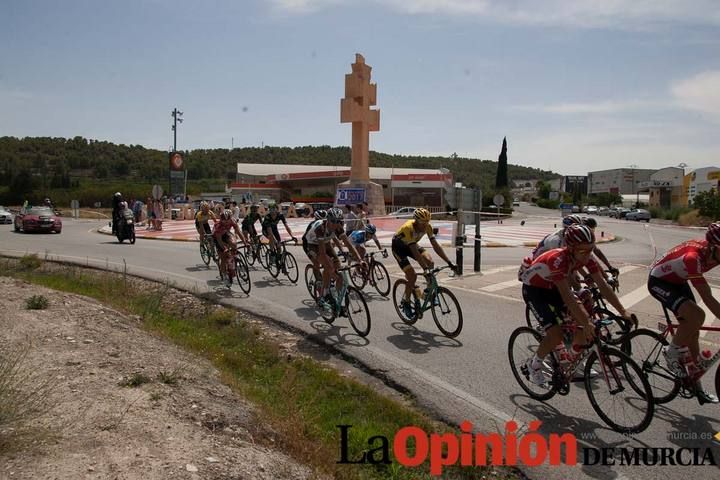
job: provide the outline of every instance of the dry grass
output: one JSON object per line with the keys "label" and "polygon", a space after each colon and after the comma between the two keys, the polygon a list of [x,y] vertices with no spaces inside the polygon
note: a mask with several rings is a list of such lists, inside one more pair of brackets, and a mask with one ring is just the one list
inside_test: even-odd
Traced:
{"label": "dry grass", "polygon": [[25,437],[31,434],[34,430],[34,421],[51,411],[53,407],[52,393],[56,384],[49,378],[44,378],[32,370],[25,364],[31,343],[28,341],[11,350],[0,352],[0,452],[17,445]]}

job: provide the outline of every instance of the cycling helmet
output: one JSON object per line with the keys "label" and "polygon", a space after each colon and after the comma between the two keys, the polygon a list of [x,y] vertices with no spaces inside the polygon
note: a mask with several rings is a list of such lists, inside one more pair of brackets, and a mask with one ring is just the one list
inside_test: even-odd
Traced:
{"label": "cycling helmet", "polygon": [[578,225],[582,224],[582,218],[578,215],[573,214],[565,217],[564,217],[562,221],[563,227],[567,228],[568,227],[572,225]]}
{"label": "cycling helmet", "polygon": [[720,245],[720,222],[712,222],[708,227],[706,234],[706,239],[710,244],[715,245]]}
{"label": "cycling helmet", "polygon": [[253,211],[253,212],[258,210],[259,206],[258,204],[253,204],[250,206],[250,210]]}
{"label": "cycling helmet", "polygon": [[595,243],[595,236],[591,229],[585,225],[571,225],[566,229],[564,237],[565,242],[568,247],[571,247],[583,245],[591,245]]}
{"label": "cycling helmet", "polygon": [[206,210],[209,209],[209,203],[207,201],[203,201],[202,203],[201,201],[200,207],[202,210]]}
{"label": "cycling helmet", "polygon": [[233,214],[231,210],[230,209],[226,209],[221,212],[221,217],[223,220],[227,220],[231,219]]}
{"label": "cycling helmet", "polygon": [[588,217],[582,219],[582,223],[593,229],[597,227],[597,222],[594,218]]}
{"label": "cycling helmet", "polygon": [[423,208],[419,208],[414,211],[414,218],[419,221],[428,222],[429,222],[431,218],[431,214],[427,209]]}
{"label": "cycling helmet", "polygon": [[377,230],[374,224],[368,223],[365,227],[365,232],[370,235],[374,235],[375,234]]}
{"label": "cycling helmet", "polygon": [[119,192],[116,192],[114,195],[114,197],[120,197],[123,195]]}
{"label": "cycling helmet", "polygon": [[269,210],[272,214],[272,212],[276,212],[278,211],[278,207],[277,204],[273,203],[269,205]]}
{"label": "cycling helmet", "polygon": [[325,210],[319,209],[321,210],[316,210],[314,213],[314,218],[317,220],[321,220],[326,218],[327,216],[327,211]]}
{"label": "cycling helmet", "polygon": [[343,218],[343,213],[341,209],[336,207],[329,210],[328,211],[326,217],[329,221],[334,223],[338,223],[342,222]]}

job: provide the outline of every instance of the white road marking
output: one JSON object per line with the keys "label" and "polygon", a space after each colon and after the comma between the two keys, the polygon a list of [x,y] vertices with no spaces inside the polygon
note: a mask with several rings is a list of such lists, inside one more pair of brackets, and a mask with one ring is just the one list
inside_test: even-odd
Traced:
{"label": "white road marking", "polygon": [[480,291],[487,292],[493,292],[501,290],[511,287],[521,286],[521,282],[516,278],[507,281],[489,285],[479,288]]}

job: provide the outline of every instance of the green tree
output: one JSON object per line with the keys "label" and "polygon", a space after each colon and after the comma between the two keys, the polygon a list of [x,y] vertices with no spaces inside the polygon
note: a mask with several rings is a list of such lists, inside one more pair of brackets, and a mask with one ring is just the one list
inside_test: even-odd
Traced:
{"label": "green tree", "polygon": [[499,154],[495,185],[496,189],[503,189],[508,187],[508,174],[507,151],[507,147],[506,136],[503,140],[500,156]]}

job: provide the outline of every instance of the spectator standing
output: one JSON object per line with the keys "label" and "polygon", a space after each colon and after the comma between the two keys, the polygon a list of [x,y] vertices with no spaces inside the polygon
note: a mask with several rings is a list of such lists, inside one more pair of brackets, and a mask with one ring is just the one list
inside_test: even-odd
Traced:
{"label": "spectator standing", "polygon": [[231,207],[232,213],[232,217],[236,222],[239,221],[240,217],[240,208],[237,203],[237,201],[232,201],[232,209]]}
{"label": "spectator standing", "polygon": [[348,236],[357,229],[358,218],[351,205],[346,205],[345,207],[346,211],[344,215],[345,229],[346,235]]}

